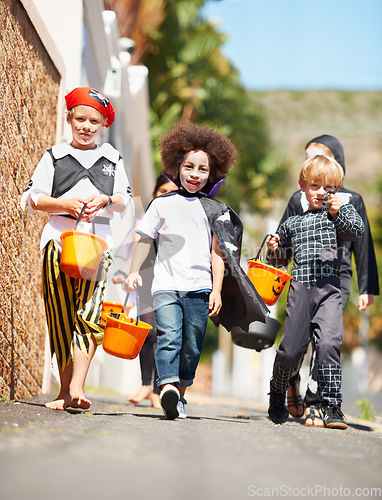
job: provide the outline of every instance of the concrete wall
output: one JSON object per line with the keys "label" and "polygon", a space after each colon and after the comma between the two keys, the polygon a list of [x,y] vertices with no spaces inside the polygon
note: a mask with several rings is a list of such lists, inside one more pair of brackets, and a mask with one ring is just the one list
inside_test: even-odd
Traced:
{"label": "concrete wall", "polygon": [[[60,60],[52,61],[55,57],[54,48],[47,40],[42,41],[35,28],[39,21],[37,13],[28,11],[30,4],[16,0],[3,0],[0,4],[0,102],[1,109],[0,137],[0,212],[1,216],[0,253],[0,394],[8,398],[23,398],[38,392],[42,386],[46,329],[41,287],[41,257],[39,249],[40,235],[47,216],[37,214],[31,217],[21,212],[19,204],[20,196],[27,185],[38,161],[46,149],[55,143],[59,127],[57,127],[58,105],[61,95]],[[50,44],[51,50],[46,49]]]}

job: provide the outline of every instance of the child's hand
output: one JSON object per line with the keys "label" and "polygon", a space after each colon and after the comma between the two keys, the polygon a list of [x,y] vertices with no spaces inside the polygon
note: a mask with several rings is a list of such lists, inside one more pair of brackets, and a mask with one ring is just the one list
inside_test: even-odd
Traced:
{"label": "child's hand", "polygon": [[360,294],[359,296],[358,305],[358,309],[361,311],[363,311],[367,309],[367,307],[373,304],[374,304],[374,295],[370,294]]}
{"label": "child's hand", "polygon": [[210,317],[218,315],[222,306],[222,302],[220,293],[212,291],[209,296],[209,309],[210,311],[208,315]]}
{"label": "child's hand", "polygon": [[124,272],[120,271],[116,272],[112,278],[113,283],[116,284],[120,283],[124,283],[127,278],[127,276]]}
{"label": "child's hand", "polygon": [[97,213],[100,209],[104,207],[108,200],[107,196],[103,194],[98,194],[90,196],[86,201],[87,205],[87,206],[85,210],[85,215],[88,221],[92,220],[96,217]]}
{"label": "child's hand", "polygon": [[124,290],[128,293],[132,292],[136,287],[137,285],[142,286],[142,279],[138,272],[136,272],[129,274],[129,275],[126,279],[123,285]]}
{"label": "child's hand", "polygon": [[[79,216],[84,204],[86,203],[86,200],[82,198],[72,198],[74,199],[69,199],[63,200],[64,205],[65,204],[64,208],[67,213],[72,216],[78,219]],[[85,218],[85,214],[83,214],[81,218],[81,220]]]}
{"label": "child's hand", "polygon": [[341,201],[339,197],[338,196],[334,194],[330,194],[328,198],[328,211],[330,215],[334,217],[338,212],[340,208],[341,204]]}
{"label": "child's hand", "polygon": [[275,235],[270,235],[266,241],[266,242],[268,249],[272,250],[273,251],[277,249],[280,238],[277,234]]}

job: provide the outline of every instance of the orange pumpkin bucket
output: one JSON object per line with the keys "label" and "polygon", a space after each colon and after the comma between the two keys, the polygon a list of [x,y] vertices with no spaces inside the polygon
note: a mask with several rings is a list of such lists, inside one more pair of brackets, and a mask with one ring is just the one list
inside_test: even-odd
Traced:
{"label": "orange pumpkin bucket", "polygon": [[106,323],[103,342],[103,349],[109,354],[120,358],[129,359],[133,359],[137,357],[142,347],[148,333],[153,327],[150,325],[139,320],[137,325],[135,319],[127,317],[125,313],[121,313],[118,319],[111,316],[109,312],[106,315]]}
{"label": "orange pumpkin bucket", "polygon": [[101,315],[101,319],[100,323],[105,325],[106,323],[107,318],[106,317],[107,313],[120,313],[125,312],[126,315],[128,315],[129,311],[133,308],[133,304],[128,304],[124,307],[124,311],[123,312],[123,307],[121,303],[119,303],[104,301],[102,305]]}
{"label": "orange pumpkin bucket", "polygon": [[[137,313],[137,320],[127,317],[125,313],[106,313],[106,323],[103,342],[103,348],[108,354],[125,359],[133,359],[137,357],[142,347],[148,333],[153,327],[146,323],[139,320],[139,301],[137,292],[137,299],[136,303]],[[123,311],[127,302],[127,296],[125,302],[122,307]]]}
{"label": "orange pumpkin bucket", "polygon": [[107,250],[108,246],[105,240],[93,234],[77,231],[76,228],[81,218],[86,205],[84,204],[76,224],[73,230],[67,231],[61,234],[62,246],[62,250],[60,262],[60,266],[62,271],[69,276],[74,278],[91,280],[96,278],[99,266],[103,253]]}
{"label": "orange pumpkin bucket", "polygon": [[254,285],[259,294],[267,305],[274,305],[277,301],[288,281],[291,280],[291,276],[287,272],[264,263],[259,260],[259,256],[262,248],[269,234],[267,234],[263,241],[258,253],[255,258],[248,260],[249,267],[247,275],[250,280]]}
{"label": "orange pumpkin bucket", "polygon": [[91,233],[85,233],[78,231],[72,230],[61,233],[61,240],[63,241],[60,265],[62,271],[70,277],[90,280],[95,279],[103,253],[107,250],[108,246],[105,240]]}

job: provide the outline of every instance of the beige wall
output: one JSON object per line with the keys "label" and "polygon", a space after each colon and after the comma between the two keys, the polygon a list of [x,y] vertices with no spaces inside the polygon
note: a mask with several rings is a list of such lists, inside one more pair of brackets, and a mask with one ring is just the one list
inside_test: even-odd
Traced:
{"label": "beige wall", "polygon": [[44,151],[56,142],[57,109],[60,93],[61,76],[37,33],[23,4],[18,0],[1,0],[0,5],[0,108],[0,209],[1,223],[0,244],[0,394],[8,398],[24,398],[41,391],[44,365],[44,346],[46,331],[41,285],[41,256],[39,250],[40,235],[46,216],[42,214],[29,215],[21,212],[19,204],[20,197]]}

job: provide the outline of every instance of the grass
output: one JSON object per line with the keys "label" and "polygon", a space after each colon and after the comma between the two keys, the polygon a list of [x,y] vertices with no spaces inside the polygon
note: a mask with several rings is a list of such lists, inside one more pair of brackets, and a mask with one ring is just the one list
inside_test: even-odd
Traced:
{"label": "grass", "polygon": [[354,407],[359,411],[359,418],[363,420],[375,421],[377,412],[375,411],[373,403],[366,398],[363,398],[358,400],[354,403]]}
{"label": "grass", "polygon": [[2,395],[1,394],[0,399],[3,402],[10,403],[14,403],[14,400],[9,399],[6,397]]}

